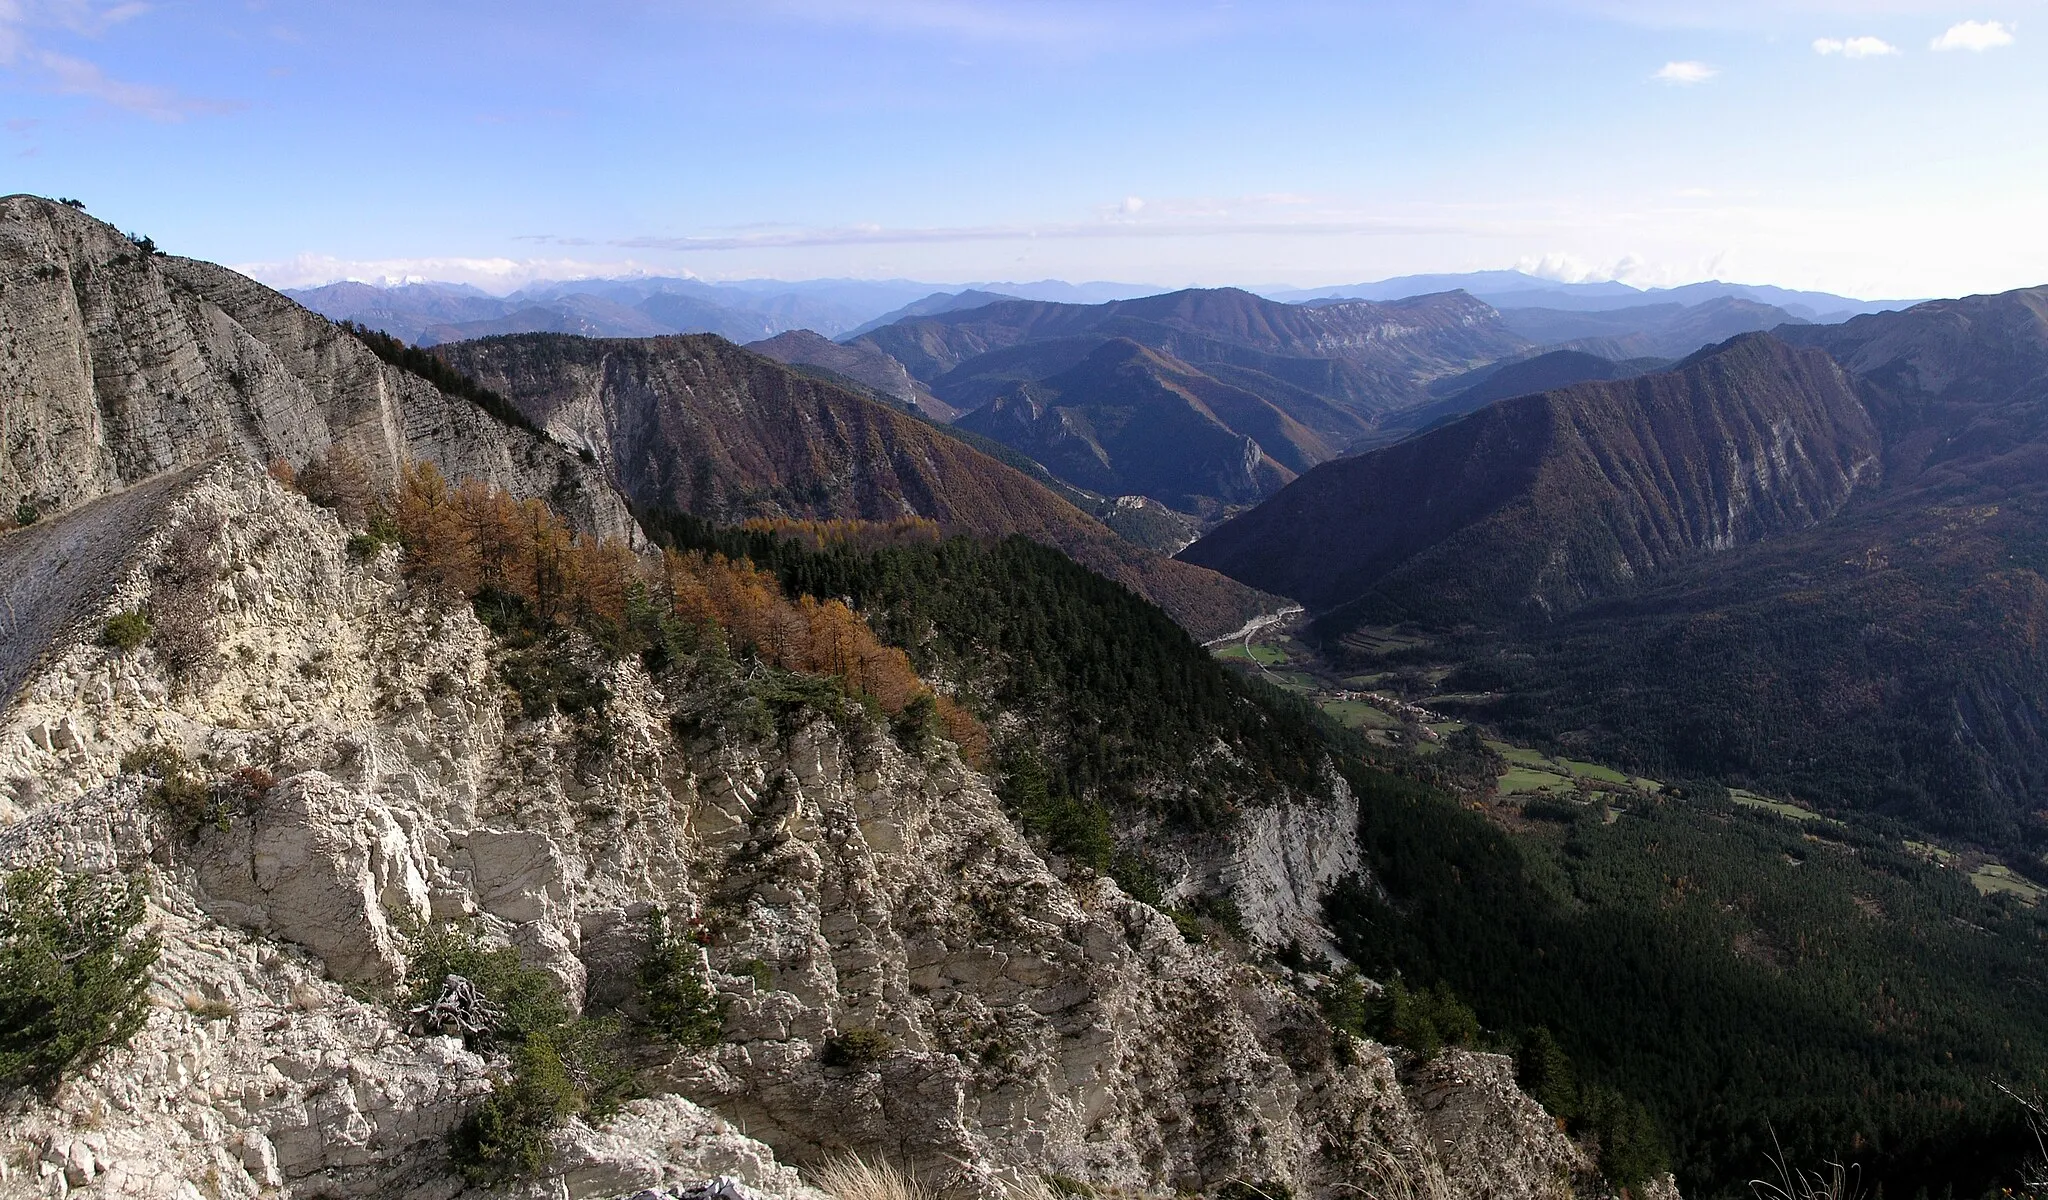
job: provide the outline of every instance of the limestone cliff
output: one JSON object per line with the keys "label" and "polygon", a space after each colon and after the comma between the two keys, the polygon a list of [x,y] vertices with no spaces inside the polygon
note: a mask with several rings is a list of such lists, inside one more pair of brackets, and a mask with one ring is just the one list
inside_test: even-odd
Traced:
{"label": "limestone cliff", "polygon": [[265,287],[215,265],[156,253],[74,208],[29,195],[0,198],[0,470],[0,500],[9,514],[24,500],[46,512],[61,510],[229,451],[264,463],[278,457],[297,465],[338,445],[349,447],[386,483],[405,459],[433,460],[454,477],[485,479],[521,494],[548,497],[585,527],[625,536],[634,528],[620,503],[572,454],[382,361],[353,336]]}
{"label": "limestone cliff", "polygon": [[[986,782],[945,747],[913,755],[864,720],[795,716],[773,731],[715,733],[717,698],[626,663],[585,662],[609,693],[600,712],[530,719],[506,688],[501,649],[472,615],[410,589],[392,553],[357,563],[337,522],[250,466],[221,465],[166,487],[133,551],[102,565],[107,586],[52,632],[0,722],[0,865],[42,860],[145,879],[166,949],[149,1024],[133,1046],[7,1120],[0,1136],[0,1195],[456,1196],[442,1136],[489,1086],[494,1064],[449,1038],[408,1036],[376,990],[402,971],[408,925],[463,919],[551,971],[595,1011],[629,996],[644,914],[656,904],[693,923],[707,975],[728,1003],[721,1042],[708,1051],[648,1053],[649,1096],[597,1131],[572,1121],[535,1196],[603,1196],[725,1172],[778,1196],[807,1194],[789,1167],[847,1148],[892,1159],[955,1195],[993,1194],[1002,1178],[1052,1172],[1153,1193],[1277,1181],[1304,1198],[1363,1191],[1450,1198],[1563,1196],[1588,1182],[1584,1157],[1514,1085],[1506,1059],[1454,1051],[1417,1070],[1394,1051],[1333,1033],[1290,974],[1185,941],[1170,919],[1087,872],[1056,873],[1013,828]],[[1245,824],[1218,864],[1267,938],[1313,933],[1318,888],[1349,867],[1347,816],[1277,806]],[[96,644],[97,622],[160,586],[162,561],[201,546],[211,652],[177,671],[152,647],[122,653]],[[193,829],[150,807],[123,758],[142,745],[173,746],[212,776],[259,766],[278,780],[262,803]],[[90,511],[0,538],[0,556],[22,569],[32,549]],[[883,1034],[878,1058],[836,1062],[825,1046],[855,1028]]]}

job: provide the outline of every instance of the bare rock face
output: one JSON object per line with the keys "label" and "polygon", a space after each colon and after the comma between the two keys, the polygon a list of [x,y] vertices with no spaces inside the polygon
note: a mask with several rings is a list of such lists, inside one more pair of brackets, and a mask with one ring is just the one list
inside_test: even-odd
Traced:
{"label": "bare rock face", "polygon": [[10,352],[0,359],[0,499],[9,511],[23,499],[57,511],[224,453],[300,464],[341,444],[354,452],[388,485],[405,459],[432,460],[454,477],[483,479],[520,494],[549,497],[587,528],[627,537],[635,528],[619,502],[572,454],[378,359],[353,336],[268,289],[219,266],[145,251],[111,227],[65,205],[20,195],[0,199],[0,341]]}
{"label": "bare rock face", "polygon": [[[106,602],[126,608],[148,587],[152,556],[193,521],[214,529],[216,657],[178,675],[150,648],[122,654],[80,637],[55,647],[0,718],[0,867],[43,859],[146,879],[166,951],[149,1025],[135,1043],[0,1130],[0,1162],[45,1164],[0,1179],[0,1194],[138,1195],[455,1197],[444,1135],[490,1087],[495,1064],[448,1038],[407,1036],[374,989],[402,973],[407,922],[460,920],[554,972],[589,1011],[634,1010],[648,911],[659,905],[700,945],[704,975],[726,1004],[722,1042],[702,1052],[645,1044],[649,1095],[600,1129],[573,1122],[558,1134],[549,1170],[518,1195],[602,1198],[729,1173],[769,1195],[816,1200],[788,1167],[848,1150],[893,1161],[953,1196],[994,1196],[1003,1180],[1052,1172],[1153,1193],[1263,1180],[1315,1198],[1402,1181],[1448,1200],[1564,1198],[1589,1167],[1494,1056],[1450,1055],[1414,1074],[1395,1051],[1335,1034],[1297,984],[1219,949],[1188,945],[1170,919],[1094,875],[1055,873],[1010,824],[988,783],[946,749],[911,755],[866,720],[795,719],[770,736],[678,735],[714,713],[682,682],[590,658],[609,695],[601,714],[528,720],[495,671],[491,638],[466,610],[446,610],[410,593],[391,556],[353,563],[338,524],[254,470],[222,467],[182,490]],[[1247,824],[1245,840],[1203,868],[1232,872],[1261,937],[1315,940],[1316,889],[1352,865],[1347,814],[1305,812],[1297,803]],[[193,829],[150,809],[122,757],[140,745],[173,745],[212,779],[259,766],[279,781],[260,802]]]}
{"label": "bare rock face", "polygon": [[427,919],[429,899],[421,851],[387,805],[356,795],[319,771],[306,771],[274,787],[259,812],[231,824],[221,836],[205,838],[194,857],[195,877],[206,906],[229,922],[298,943],[323,960],[335,980],[390,985],[402,976],[405,958],[394,921],[416,923]]}

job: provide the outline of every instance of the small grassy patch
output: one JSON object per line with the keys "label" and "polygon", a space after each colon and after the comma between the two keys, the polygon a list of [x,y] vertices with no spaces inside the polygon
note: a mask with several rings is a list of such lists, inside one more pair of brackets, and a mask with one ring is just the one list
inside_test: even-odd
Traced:
{"label": "small grassy patch", "polygon": [[1321,706],[1322,710],[1331,717],[1347,727],[1357,729],[1371,728],[1392,729],[1401,727],[1402,722],[1368,703],[1361,701],[1326,701]]}
{"label": "small grassy patch", "polygon": [[1632,781],[1630,777],[1624,773],[1603,765],[1575,760],[1561,759],[1560,763],[1578,777],[1597,780],[1622,786],[1630,786]]}
{"label": "small grassy patch", "polygon": [[2035,904],[2048,894],[2048,890],[2013,872],[2003,864],[1993,862],[1984,864],[1971,873],[1970,880],[1980,894],[1988,896],[1997,893],[2011,894],[2029,905]]}
{"label": "small grassy patch", "polygon": [[1500,742],[1489,741],[1485,744],[1513,765],[1550,769],[1558,765],[1545,754],[1530,748],[1513,746]]}
{"label": "small grassy patch", "polygon": [[1730,799],[1738,805],[1770,811],[1789,818],[1802,821],[1821,819],[1818,813],[1791,803],[1772,799],[1743,789],[1730,788],[1728,794]]}
{"label": "small grassy patch", "polygon": [[1498,787],[1502,795],[1536,794],[1552,792],[1571,792],[1572,780],[1564,775],[1529,767],[1518,766],[1511,768],[1501,776]]}
{"label": "small grassy patch", "polygon": [[1241,662],[1249,661],[1268,666],[1276,665],[1288,661],[1288,655],[1278,647],[1265,644],[1253,644],[1248,647],[1245,643],[1236,642],[1215,650],[1216,657]]}

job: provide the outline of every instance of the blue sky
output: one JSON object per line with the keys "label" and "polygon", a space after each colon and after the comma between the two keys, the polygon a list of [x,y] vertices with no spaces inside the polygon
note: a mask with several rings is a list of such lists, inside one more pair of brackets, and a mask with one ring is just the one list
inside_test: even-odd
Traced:
{"label": "blue sky", "polygon": [[2048,282],[2048,0],[1443,0],[1437,3],[1332,3],[1325,0],[638,0],[302,3],[297,0],[0,0],[0,190],[80,197],[98,215],[175,251],[239,265],[273,284],[418,275],[508,289],[532,277],[640,271],[732,278],[1107,279],[1182,284],[1334,284],[1408,273],[1514,266],[1653,286],[1716,277],[1886,297],[1961,294]]}

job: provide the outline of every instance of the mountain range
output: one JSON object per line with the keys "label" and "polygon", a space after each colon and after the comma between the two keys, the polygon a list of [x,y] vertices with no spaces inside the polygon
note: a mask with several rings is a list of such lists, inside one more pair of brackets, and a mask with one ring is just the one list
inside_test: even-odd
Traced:
{"label": "mountain range", "polygon": [[1140,285],[1049,281],[972,285],[963,294],[905,280],[750,280],[716,283],[685,277],[635,276],[622,278],[539,281],[500,297],[469,285],[429,282],[382,286],[350,281],[284,291],[305,307],[336,320],[348,320],[423,345],[514,332],[566,332],[589,336],[629,337],[711,332],[742,344],[799,328],[837,337],[905,316],[958,306],[960,296],[999,295],[1050,301],[1094,303],[1149,294],[1161,290]]}
{"label": "mountain range", "polygon": [[1383,300],[1447,290],[1464,290],[1500,309],[1535,308],[1590,311],[1675,303],[1687,307],[1720,298],[1737,298],[1783,308],[1800,319],[1816,322],[1835,322],[1857,314],[1905,308],[1913,301],[1859,300],[1830,293],[1710,281],[1665,288],[1642,289],[1616,281],[1567,283],[1512,270],[1448,274],[1413,275],[1360,284],[1307,289],[1260,289],[1273,299],[1297,303],[1352,299]]}

